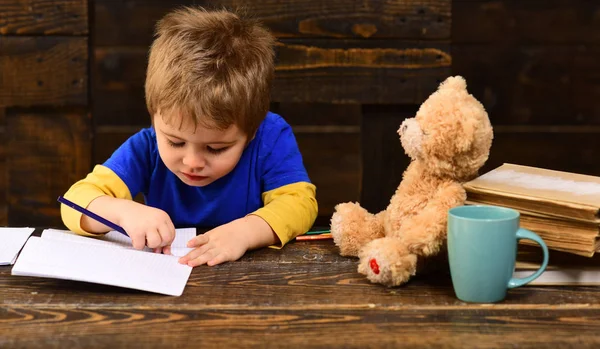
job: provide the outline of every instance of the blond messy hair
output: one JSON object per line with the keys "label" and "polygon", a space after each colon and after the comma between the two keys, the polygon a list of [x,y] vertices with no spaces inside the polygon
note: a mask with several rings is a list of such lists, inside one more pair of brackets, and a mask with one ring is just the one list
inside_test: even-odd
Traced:
{"label": "blond messy hair", "polygon": [[151,47],[145,85],[146,103],[152,119],[158,112],[167,122],[178,121],[180,127],[190,120],[195,127],[199,124],[224,130],[234,124],[249,136],[253,135],[269,110],[271,84],[274,72],[274,54],[273,47],[275,40],[271,33],[255,20],[245,19],[227,10],[208,11],[200,7],[184,7],[168,14],[159,21],[156,28],[156,37]]}

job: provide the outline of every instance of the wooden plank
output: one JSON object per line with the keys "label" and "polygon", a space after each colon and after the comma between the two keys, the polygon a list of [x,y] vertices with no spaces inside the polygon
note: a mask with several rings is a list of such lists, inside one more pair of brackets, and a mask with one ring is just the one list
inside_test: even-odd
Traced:
{"label": "wooden plank", "polygon": [[361,206],[365,207],[369,212],[376,213],[386,208],[389,203],[391,197],[397,188],[404,172],[410,161],[401,145],[397,131],[404,119],[413,117],[417,110],[417,106],[404,106],[391,105],[387,106],[364,106],[363,111],[362,134],[362,166],[363,172],[362,177]]}
{"label": "wooden plank", "polygon": [[0,107],[11,106],[46,106],[87,105],[87,62],[88,58],[87,47],[87,38],[81,37],[0,37]]}
{"label": "wooden plank", "polygon": [[[495,305],[462,303],[453,294],[449,274],[432,274],[426,277],[418,276],[401,288],[389,288],[369,282],[356,272],[356,259],[341,257],[332,241],[291,243],[281,251],[266,248],[248,253],[239,261],[212,267],[197,267],[193,271],[182,297],[168,297],[125,289],[63,280],[10,276],[10,266],[0,266],[0,298],[4,300],[0,310],[0,343],[3,347],[22,346],[47,348],[105,346],[129,347],[134,344],[152,348],[166,345],[185,346],[189,341],[189,331],[202,331],[202,336],[194,343],[220,347],[239,346],[241,342],[246,347],[395,347],[404,344],[414,347],[432,347],[443,343],[446,348],[463,348],[467,342],[472,347],[490,348],[519,346],[527,348],[554,347],[592,347],[600,343],[600,310],[597,291],[595,287],[523,287],[509,290],[506,300]],[[305,336],[308,330],[311,334],[309,341]]]}
{"label": "wooden plank", "polygon": [[91,147],[91,119],[83,110],[45,112],[22,110],[12,110],[7,115],[8,152],[7,157],[9,181],[8,190],[8,224],[15,226],[30,226],[61,227],[59,207],[55,199],[64,192],[76,181],[82,178],[90,171]]}
{"label": "wooden plank", "polygon": [[5,0],[0,3],[0,12],[3,14],[0,18],[0,34],[5,35],[84,35],[88,33],[87,1],[83,0]]}
{"label": "wooden plank", "polygon": [[[380,38],[435,40],[450,38],[451,15],[451,0],[413,0],[409,1],[395,0],[376,1],[342,0],[333,2],[325,0],[313,1],[300,0],[267,2],[254,0],[244,1],[243,8],[255,18],[263,22],[278,37]],[[211,8],[240,8],[240,1],[230,0],[208,1],[171,0],[131,1],[98,0],[94,2],[94,41],[100,46],[124,46],[137,45],[148,46],[151,41],[155,23],[170,10],[179,5],[202,5]]]}
{"label": "wooden plank", "polygon": [[444,348],[510,348],[592,348],[600,345],[600,313],[597,308],[535,309],[526,311],[515,309],[399,309],[395,310],[381,309],[374,304],[372,309],[348,309],[319,307],[304,309],[266,307],[257,309],[243,306],[225,309],[220,308],[195,310],[194,305],[177,308],[139,306],[115,307],[106,306],[96,307],[83,304],[77,307],[10,305],[0,306],[0,317],[7,320],[1,326],[3,347],[62,348],[69,346],[82,347],[128,347],[161,348],[165,346],[183,347],[190,344],[190,333],[202,333],[194,338],[194,346],[217,348],[246,347],[251,348],[321,348],[328,347],[361,348],[402,347],[420,348],[439,347],[442,342]]}
{"label": "wooden plank", "polygon": [[531,44],[597,44],[600,40],[600,18],[597,14],[600,10],[600,5],[597,1],[579,0],[568,0],[546,1],[542,0],[526,1],[492,0],[455,0],[452,5],[452,41],[457,44],[470,43],[493,43],[497,44],[510,42],[514,44],[524,43]]}
{"label": "wooden plank", "polygon": [[135,127],[124,128],[126,127],[118,128],[112,128],[108,130],[104,130],[101,128],[95,130],[93,141],[93,146],[94,150],[92,164],[101,164],[106,161],[117,148],[122,144],[132,135],[142,128]]}
{"label": "wooden plank", "polygon": [[[278,64],[272,94],[273,102],[374,103],[419,103],[435,89],[441,80],[450,74],[451,58],[446,44],[430,44],[416,43],[412,44],[378,41],[348,41],[333,40],[308,43],[287,42],[278,47]],[[144,100],[144,83],[147,52],[146,48],[96,48],[92,78],[94,82],[92,97],[94,101],[93,114],[98,125],[132,125],[149,124],[149,119]]]}
{"label": "wooden plank", "polygon": [[94,50],[94,58],[91,72],[92,84],[93,115],[96,125],[150,125],[150,118],[146,106],[144,96],[144,87],[147,62],[147,47],[109,48],[96,48]]}
{"label": "wooden plank", "polygon": [[438,87],[439,82],[450,74],[451,57],[448,44],[440,43],[425,43],[421,42],[409,43],[397,41],[354,41],[338,40],[314,42],[287,40],[277,46],[278,62],[272,95],[273,101],[282,102],[360,103],[365,104],[414,104],[419,103]]}
{"label": "wooden plank", "polygon": [[6,149],[7,145],[5,127],[5,109],[0,108],[0,226],[7,226],[8,222],[7,215],[7,190],[8,180],[6,162]]}
{"label": "wooden plank", "polygon": [[[50,298],[57,307],[87,306],[91,308],[113,307],[133,309],[138,306],[175,309],[179,307],[201,311],[208,309],[279,309],[309,310],[314,309],[383,309],[387,310],[432,309],[447,310],[469,309],[479,311],[490,310],[490,306],[477,304],[469,305],[457,299],[452,288],[450,276],[447,272],[431,273],[427,275],[418,275],[402,287],[392,288],[370,283],[365,277],[357,272],[357,259],[339,256],[337,246],[331,240],[318,242],[292,242],[281,251],[267,248],[249,252],[238,261],[211,267],[203,266],[194,268],[182,297],[166,297],[156,294],[108,286],[64,280],[26,277],[10,277],[10,267],[0,267],[0,296],[5,305],[22,306],[47,306]],[[566,309],[580,305],[582,310],[591,305],[598,309],[598,293],[596,287],[539,287],[527,286],[509,290],[506,300],[493,308],[498,309],[551,310]],[[240,300],[241,293],[245,298]]]}
{"label": "wooden plank", "polygon": [[490,158],[481,172],[481,174],[499,166],[504,162],[570,172],[600,176],[600,164],[598,160],[600,156],[600,128],[591,128],[586,125],[579,128],[561,131],[561,127],[536,129],[531,127],[520,131],[518,127],[497,128],[491,150]]}
{"label": "wooden plank", "polygon": [[[280,115],[291,125],[294,127],[294,133],[307,132],[326,133],[330,130],[335,130],[334,127],[338,127],[337,132],[344,132],[343,129],[351,133],[356,131],[360,131],[362,116],[362,111],[360,105],[350,104],[309,103],[272,103],[271,107],[271,111]],[[310,126],[317,126],[316,130],[310,130]]]}
{"label": "wooden plank", "polygon": [[463,75],[467,81],[469,91],[484,104],[494,125],[521,124],[554,125],[600,125],[600,106],[596,101],[600,100],[600,90],[598,82],[600,78],[600,45],[531,46],[527,45],[517,46],[489,44],[480,45],[452,45],[453,68],[453,74]]}

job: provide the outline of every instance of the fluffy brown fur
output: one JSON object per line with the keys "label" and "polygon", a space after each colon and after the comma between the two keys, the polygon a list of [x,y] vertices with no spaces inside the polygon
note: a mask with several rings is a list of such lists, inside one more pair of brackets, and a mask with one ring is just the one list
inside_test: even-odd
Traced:
{"label": "fluffy brown fur", "polygon": [[345,203],[337,205],[331,221],[331,232],[341,254],[360,257],[358,270],[373,282],[391,286],[401,285],[416,273],[418,261],[438,254],[444,246],[446,239],[447,212],[450,208],[464,204],[467,196],[461,184],[475,177],[487,159],[493,138],[493,131],[485,109],[474,97],[467,92],[465,80],[459,76],[447,78],[440,86],[420,107],[415,117],[404,121],[398,131],[405,151],[412,160],[386,210],[376,214],[369,213],[357,203]]}

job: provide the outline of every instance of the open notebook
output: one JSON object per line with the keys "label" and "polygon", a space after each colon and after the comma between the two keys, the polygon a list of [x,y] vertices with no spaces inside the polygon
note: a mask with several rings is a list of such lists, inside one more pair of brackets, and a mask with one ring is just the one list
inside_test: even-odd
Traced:
{"label": "open notebook", "polygon": [[175,296],[182,294],[191,272],[192,268],[178,263],[178,258],[192,249],[185,247],[188,241],[195,236],[195,228],[176,229],[176,237],[172,245],[172,255],[155,254],[149,250],[140,251],[133,249],[130,238],[115,231],[110,232],[99,238],[78,236],[72,232],[52,229],[44,230],[41,237],[31,237],[24,246],[12,270],[12,275],[43,277],[80,281],[117,286]]}

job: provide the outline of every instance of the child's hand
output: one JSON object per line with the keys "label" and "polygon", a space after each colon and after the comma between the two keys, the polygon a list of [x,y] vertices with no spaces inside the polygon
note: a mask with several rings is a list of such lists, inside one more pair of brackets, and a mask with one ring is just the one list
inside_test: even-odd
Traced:
{"label": "child's hand", "polygon": [[248,235],[247,227],[243,223],[243,218],[220,226],[190,240],[187,244],[188,247],[197,247],[179,260],[180,264],[186,264],[193,267],[204,264],[211,266],[228,261],[234,261],[240,258],[248,250],[247,233]]}
{"label": "child's hand", "polygon": [[175,228],[168,214],[162,210],[144,205],[137,202],[128,200],[120,202],[118,224],[125,230],[132,240],[134,248],[140,250],[146,246],[160,252],[161,251],[166,254],[170,254],[170,246],[175,237]]}
{"label": "child's hand", "polygon": [[190,240],[187,244],[188,247],[197,247],[179,260],[180,264],[186,264],[193,267],[205,264],[211,266],[230,261],[234,261],[242,257],[247,250],[270,245],[276,243],[278,239],[268,224],[261,217],[251,215],[246,217],[235,220],[211,230]]}

